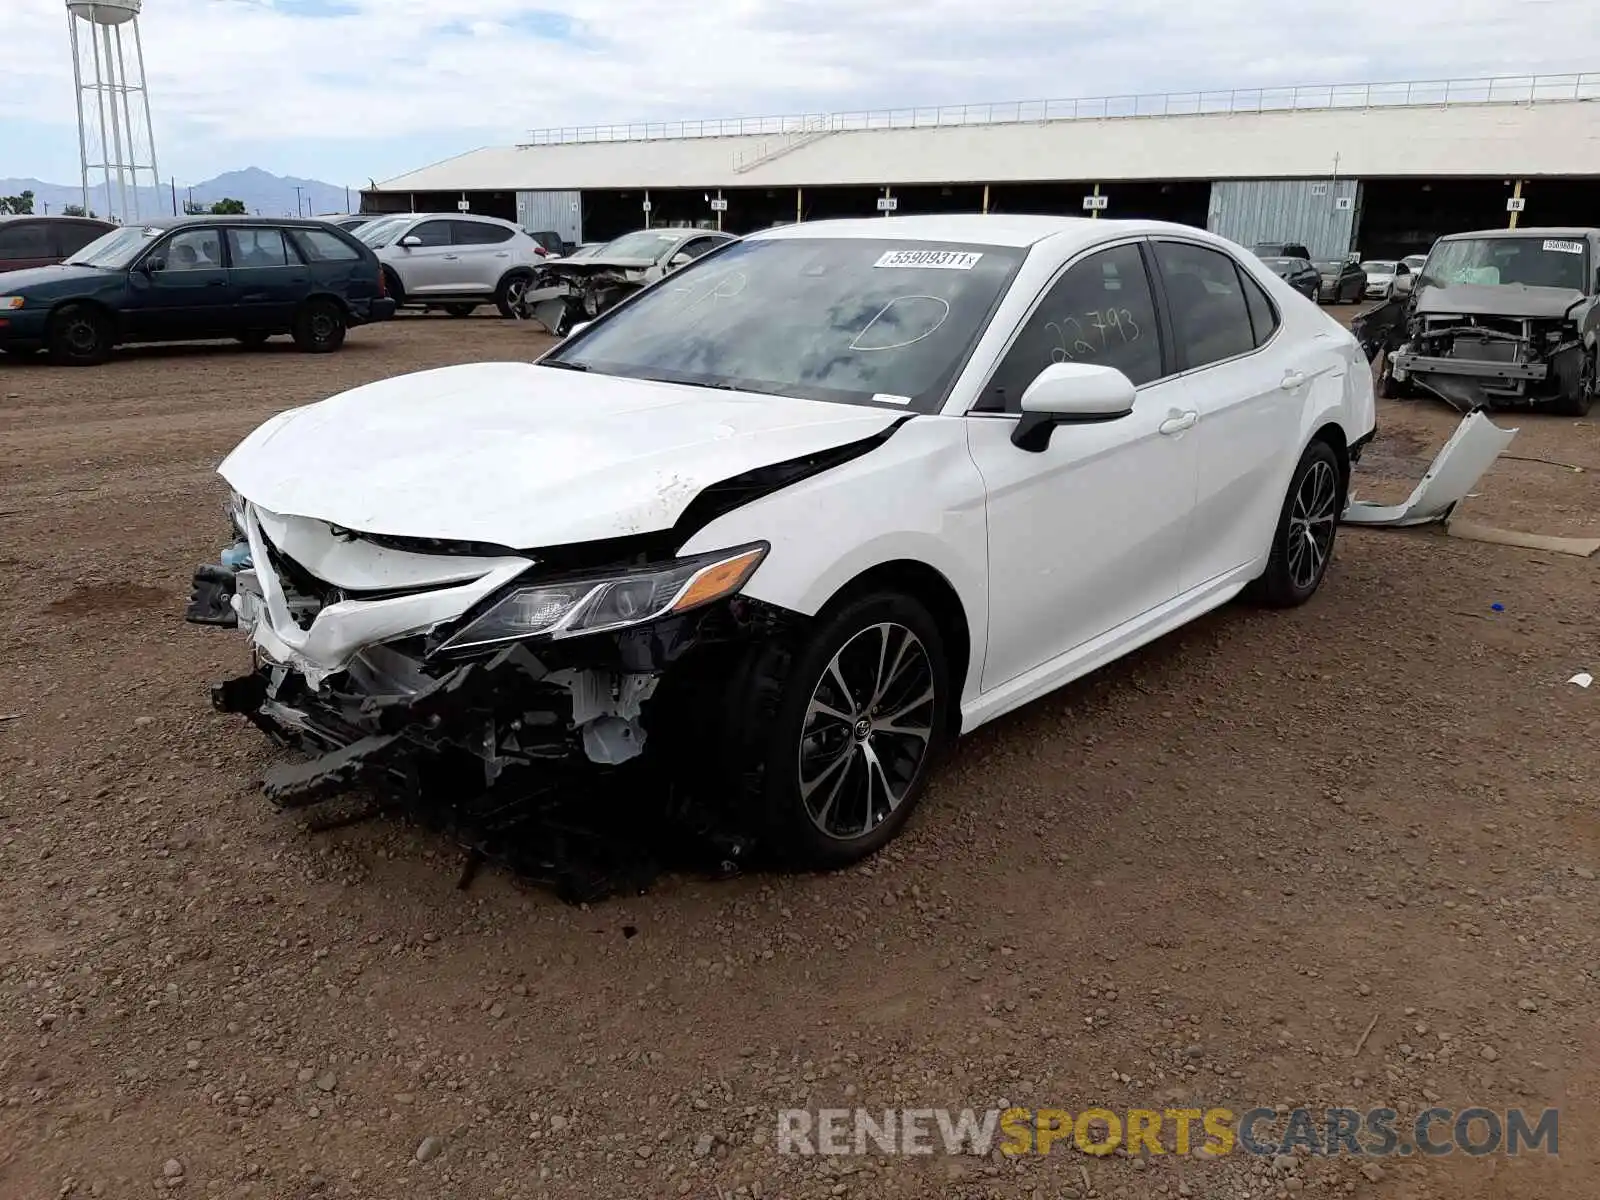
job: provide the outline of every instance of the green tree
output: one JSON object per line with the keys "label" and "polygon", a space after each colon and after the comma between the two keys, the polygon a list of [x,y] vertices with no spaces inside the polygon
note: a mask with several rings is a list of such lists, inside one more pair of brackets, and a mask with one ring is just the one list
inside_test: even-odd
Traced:
{"label": "green tree", "polygon": [[75,204],[68,204],[63,207],[62,211],[62,215],[74,217],[83,217],[87,215],[83,206]]}
{"label": "green tree", "polygon": [[16,215],[23,215],[32,214],[34,210],[34,193],[30,190],[24,190],[20,195],[0,197],[0,213]]}
{"label": "green tree", "polygon": [[214,215],[245,215],[247,210],[243,202],[239,200],[230,198],[225,198],[214,203],[209,211]]}

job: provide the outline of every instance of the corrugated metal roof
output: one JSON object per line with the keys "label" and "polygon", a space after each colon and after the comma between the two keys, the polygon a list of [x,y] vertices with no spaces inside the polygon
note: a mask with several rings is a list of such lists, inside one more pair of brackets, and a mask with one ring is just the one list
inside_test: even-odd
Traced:
{"label": "corrugated metal roof", "polygon": [[1265,179],[1329,175],[1337,153],[1339,175],[1356,178],[1579,175],[1600,172],[1600,105],[1589,101],[1552,101],[1523,106],[1500,104],[1063,120],[1029,124],[999,124],[773,135],[548,144],[480,149],[380,184],[379,191],[634,190],[649,188],[760,188],[833,185],[875,186],[972,182]]}

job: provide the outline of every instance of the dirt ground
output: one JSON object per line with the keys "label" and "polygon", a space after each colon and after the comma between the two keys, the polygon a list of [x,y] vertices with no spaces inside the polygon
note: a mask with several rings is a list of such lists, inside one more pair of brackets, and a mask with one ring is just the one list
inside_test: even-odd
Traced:
{"label": "dirt ground", "polygon": [[[247,724],[209,710],[207,685],[242,669],[241,639],[181,622],[191,571],[216,556],[225,527],[215,463],[267,415],[368,380],[453,362],[530,357],[542,341],[519,323],[421,317],[359,331],[332,357],[221,346],[134,350],[93,371],[0,360],[0,811],[0,1197],[916,1197],[1003,1198],[1594,1197],[1600,1112],[1598,688],[1568,685],[1575,671],[1595,669],[1595,560],[1461,542],[1438,531],[1343,530],[1328,584],[1308,608],[1274,615],[1235,605],[963,741],[903,838],[872,863],[832,876],[664,877],[649,893],[576,909],[489,870],[463,891],[455,846],[395,821],[318,834],[263,801],[255,785],[273,753]],[[1048,1156],[808,1157],[775,1153],[777,1109],[1035,1107],[1309,1106],[1560,1108],[1560,1155],[1411,1157],[1089,1156],[1061,1143]],[[1466,508],[1476,520],[1537,532],[1599,535],[1600,413],[1595,421],[1500,415],[1523,430],[1508,453],[1583,467],[1502,459]],[[1457,422],[1452,411],[1427,401],[1382,406],[1379,439],[1357,472],[1357,495],[1398,499]]]}

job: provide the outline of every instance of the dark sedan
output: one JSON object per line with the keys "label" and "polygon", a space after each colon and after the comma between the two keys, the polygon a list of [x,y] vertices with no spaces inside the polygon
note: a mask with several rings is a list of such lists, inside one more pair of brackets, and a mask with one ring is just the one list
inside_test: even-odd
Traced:
{"label": "dark sedan", "polygon": [[372,250],[346,232],[315,220],[209,216],[166,219],[117,229],[90,243],[62,264],[0,275],[0,349],[13,356],[47,350],[55,362],[80,366],[104,361],[118,344],[232,338],[255,347],[277,334],[291,334],[300,350],[326,353],[342,346],[347,328],[392,317],[396,303],[386,296],[378,261]]}
{"label": "dark sedan", "polygon": [[1297,291],[1314,301],[1318,300],[1322,277],[1317,268],[1307,259],[1298,257],[1266,256],[1260,259],[1276,274]]}
{"label": "dark sedan", "polygon": [[1335,303],[1355,303],[1362,299],[1367,287],[1367,277],[1358,262],[1346,260],[1322,260],[1315,264],[1320,274],[1320,285],[1319,300]]}

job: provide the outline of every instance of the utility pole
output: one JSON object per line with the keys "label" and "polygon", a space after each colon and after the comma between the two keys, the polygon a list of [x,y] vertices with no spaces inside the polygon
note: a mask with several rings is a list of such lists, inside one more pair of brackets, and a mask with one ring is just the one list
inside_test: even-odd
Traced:
{"label": "utility pole", "polygon": [[350,190],[347,184],[344,189],[345,197],[345,204],[344,208],[346,213],[350,213]]}
{"label": "utility pole", "polygon": [[193,187],[189,186],[187,189],[187,208],[192,209],[194,205],[193,196]]}
{"label": "utility pole", "polygon": [[169,177],[169,181],[171,192],[172,211],[174,216],[178,215],[179,211],[176,193],[175,177]]}
{"label": "utility pole", "polygon": [[297,201],[296,208],[296,217],[302,216],[301,196],[303,190],[301,185],[296,185],[295,189]]}

